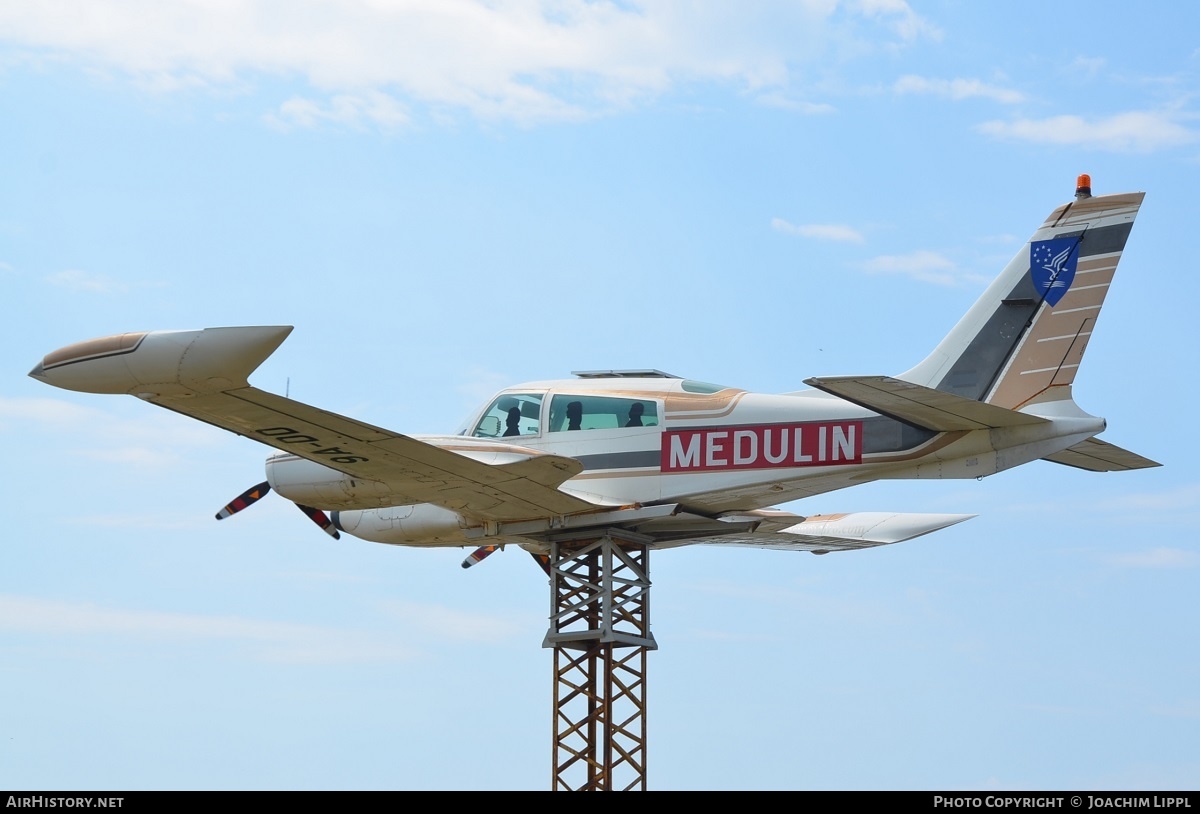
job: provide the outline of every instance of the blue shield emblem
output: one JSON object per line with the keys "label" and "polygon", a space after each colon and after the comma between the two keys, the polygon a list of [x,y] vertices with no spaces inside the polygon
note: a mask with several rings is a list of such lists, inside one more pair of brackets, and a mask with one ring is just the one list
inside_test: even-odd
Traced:
{"label": "blue shield emblem", "polygon": [[1030,252],[1031,277],[1036,288],[1043,296],[1044,300],[1049,306],[1054,307],[1070,288],[1076,272],[1078,257],[1078,238],[1072,237],[1032,242]]}

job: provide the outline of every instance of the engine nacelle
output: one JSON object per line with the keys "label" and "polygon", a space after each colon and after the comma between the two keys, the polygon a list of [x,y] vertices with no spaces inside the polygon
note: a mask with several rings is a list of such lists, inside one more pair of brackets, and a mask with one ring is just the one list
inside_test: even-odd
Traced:
{"label": "engine nacelle", "polygon": [[[413,503],[418,497],[397,491],[379,481],[353,477],[317,462],[283,451],[273,455],[266,460],[266,472],[268,483],[274,491],[294,502],[328,511],[379,508]],[[479,440],[458,436],[416,436],[415,438],[494,467],[522,462],[545,454],[538,451],[510,444],[490,443],[480,444]]]}
{"label": "engine nacelle", "polygon": [[425,503],[412,505],[360,510],[334,511],[332,518],[337,528],[358,538],[374,542],[394,544],[438,546],[459,546],[472,544],[473,538],[467,537],[468,521],[457,513],[432,504]]}
{"label": "engine nacelle", "polygon": [[297,503],[327,510],[340,510],[378,508],[401,502],[403,498],[394,494],[386,485],[380,482],[353,477],[323,465],[284,452],[270,457],[266,462],[266,476],[271,488],[282,496]]}

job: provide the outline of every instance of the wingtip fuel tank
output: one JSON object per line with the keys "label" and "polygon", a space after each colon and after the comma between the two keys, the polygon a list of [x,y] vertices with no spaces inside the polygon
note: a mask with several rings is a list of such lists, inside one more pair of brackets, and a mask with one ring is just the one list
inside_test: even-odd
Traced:
{"label": "wingtip fuel tank", "polygon": [[290,334],[292,326],[212,328],[186,331],[164,331],[123,333],[72,344],[47,354],[28,374],[32,377],[59,388],[83,392],[146,396],[191,394],[220,391],[246,385],[248,377]]}

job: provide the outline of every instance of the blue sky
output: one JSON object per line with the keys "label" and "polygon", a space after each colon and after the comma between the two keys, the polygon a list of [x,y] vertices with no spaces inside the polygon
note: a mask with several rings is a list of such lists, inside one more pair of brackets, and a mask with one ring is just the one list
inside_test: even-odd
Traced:
{"label": "blue sky", "polygon": [[72,789],[548,789],[551,676],[545,578],[521,552],[508,551],[465,573],[460,549],[427,551],[329,539],[278,497],[217,525],[212,513],[261,477],[265,448],[134,400],[54,391],[24,375],[48,351],[85,338],[135,330],[288,323],[297,330],[251,380],[258,386],[405,433],[445,432],[501,386],[589,369],[647,367],[766,392],[795,391],[809,375],[900,373],[925,356],[1055,206],[1070,199],[1078,172],[1091,172],[1095,192],[1148,193],[1076,386],[1077,402],[1110,421],[1105,438],[1165,464],[1159,470],[1097,475],[1040,462],[978,481],[876,483],[786,506],[802,514],[862,510],[978,513],[975,520],[903,545],[830,557],[694,546],[653,557],[653,624],[660,649],[648,658],[651,789],[1194,789],[1200,785],[1200,659],[1197,655],[1200,495],[1193,426],[1196,276],[1187,257],[1200,155],[1198,11],[1186,3],[1157,14],[1114,3],[990,4],[880,0],[729,4],[533,2],[44,2],[0,6],[0,278],[6,306],[0,412],[9,523],[0,569],[0,787]]}

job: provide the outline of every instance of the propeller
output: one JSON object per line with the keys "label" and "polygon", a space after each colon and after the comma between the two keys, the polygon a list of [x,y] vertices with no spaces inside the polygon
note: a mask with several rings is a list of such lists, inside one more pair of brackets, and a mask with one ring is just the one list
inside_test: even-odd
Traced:
{"label": "propeller", "polygon": [[225,519],[255,503],[271,491],[268,482],[264,481],[244,492],[224,507],[216,516],[217,520]]}
{"label": "propeller", "polygon": [[[461,567],[465,569],[472,567],[488,557],[500,548],[500,546],[494,545],[486,545],[478,548],[462,562]],[[550,561],[550,557],[544,554],[529,552],[534,559],[545,572],[549,576],[551,572]]]}
{"label": "propeller", "polygon": [[[241,494],[215,515],[217,520],[221,520],[231,516],[254,504],[271,491],[269,483],[264,481]],[[340,534],[326,514],[321,510],[297,503],[293,503],[297,508],[334,539],[340,539]]]}
{"label": "propeller", "polygon": [[499,547],[495,545],[486,545],[478,548],[461,562],[461,568],[466,569],[472,567],[485,559],[495,552]]}
{"label": "propeller", "polygon": [[551,561],[548,555],[529,552],[530,554],[546,574],[547,576],[551,576]]}
{"label": "propeller", "polygon": [[328,516],[321,510],[295,502],[295,505],[311,520],[334,539],[340,539],[340,534]]}

